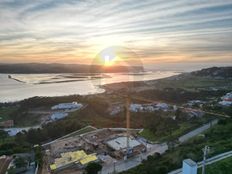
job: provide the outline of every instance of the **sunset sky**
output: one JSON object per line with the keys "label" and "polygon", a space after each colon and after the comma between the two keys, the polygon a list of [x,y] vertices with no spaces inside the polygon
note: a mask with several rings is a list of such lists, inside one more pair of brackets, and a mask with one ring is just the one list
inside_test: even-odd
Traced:
{"label": "sunset sky", "polygon": [[138,55],[135,59],[141,59],[143,63],[148,65],[160,63],[187,63],[191,62],[200,63],[232,63],[232,0],[159,0],[0,0],[0,63],[20,63],[29,62],[52,63],[75,63],[90,64],[99,52],[106,48],[113,46],[125,47]]}

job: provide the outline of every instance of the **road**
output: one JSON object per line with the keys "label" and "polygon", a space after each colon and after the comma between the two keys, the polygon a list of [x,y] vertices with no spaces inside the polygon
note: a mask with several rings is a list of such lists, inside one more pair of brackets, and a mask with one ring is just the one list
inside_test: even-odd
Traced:
{"label": "road", "polygon": [[103,166],[103,168],[101,172],[101,174],[110,174],[114,172],[114,168],[117,172],[121,172],[129,169],[134,167],[138,165],[143,161],[141,160],[148,159],[146,158],[150,155],[152,155],[156,152],[163,154],[167,149],[168,151],[168,147],[166,143],[162,143],[164,144],[148,144],[147,148],[148,148],[147,152],[128,159],[129,160],[122,160],[118,161],[114,164],[111,164]]}
{"label": "road", "polygon": [[179,142],[182,143],[199,134],[205,131],[211,127],[212,126],[218,123],[218,120],[216,119],[214,120],[210,123],[208,123],[188,133],[178,138]]}
{"label": "road", "polygon": [[[148,151],[147,153],[136,156],[127,160],[122,160],[118,161],[114,164],[112,164],[104,166],[103,167],[101,174],[110,174],[114,172],[114,170],[115,168],[117,172],[121,172],[127,170],[136,166],[140,164],[142,160],[148,158],[146,157],[153,154],[156,152],[163,154],[167,149],[168,151],[168,147],[166,143],[162,144],[149,144]],[[205,131],[211,127],[212,126],[218,123],[218,122],[217,118],[210,123],[208,123],[186,134],[182,136],[178,139],[180,143],[182,143]]]}
{"label": "road", "polygon": [[6,158],[3,157],[1,158],[0,159],[0,174],[5,174],[6,171],[12,159],[11,157],[4,157]]}
{"label": "road", "polygon": [[[207,159],[206,161],[206,165],[208,165],[224,159],[230,157],[232,157],[232,151],[228,151],[230,152],[226,152],[215,156]],[[169,172],[168,174],[182,174],[182,169],[177,169],[177,170]],[[202,161],[197,163],[198,164],[198,168],[202,167]]]}
{"label": "road", "polygon": [[[102,169],[101,174],[110,174],[114,172],[115,169],[117,172],[121,172],[137,166],[137,165],[141,164],[142,160],[147,159],[147,158],[149,155],[153,155],[156,151],[157,152],[161,154],[165,153],[166,150],[168,150],[167,142],[162,144],[147,144],[147,152],[145,153],[141,153],[141,154],[134,157],[130,158],[127,160],[120,160],[110,164],[104,165]],[[212,122],[204,125],[184,135],[180,137],[179,138],[180,143],[182,143],[199,134],[210,128],[212,126],[216,124],[217,124],[218,120],[213,120]],[[45,146],[57,141],[65,137],[69,136],[74,133],[76,133],[81,130],[79,130],[63,137],[57,139],[53,141],[42,145],[43,146]],[[124,128],[113,128],[111,129],[123,130],[127,130]],[[99,130],[95,128],[96,130],[93,131],[99,131],[100,129]],[[47,168],[46,166],[45,169]]]}

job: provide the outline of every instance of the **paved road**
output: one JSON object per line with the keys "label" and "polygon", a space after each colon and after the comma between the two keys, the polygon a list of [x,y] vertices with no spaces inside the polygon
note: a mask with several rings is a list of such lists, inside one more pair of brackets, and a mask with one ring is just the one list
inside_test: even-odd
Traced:
{"label": "paved road", "polygon": [[[104,165],[102,170],[101,174],[110,174],[114,172],[115,169],[117,172],[121,172],[129,169],[141,164],[142,160],[147,159],[148,155],[152,155],[156,152],[163,154],[168,148],[167,143],[162,143],[164,144],[147,144],[147,152],[128,159],[129,160],[120,160],[113,164]],[[213,125],[217,124],[218,120],[213,120],[212,122],[204,125],[184,135],[180,137],[179,138],[180,143],[182,143],[199,134],[210,128]],[[61,137],[56,140],[53,141],[42,145],[43,146],[45,146],[54,142],[60,139],[64,138],[65,137]],[[120,129],[125,130],[125,128],[113,128],[116,129]],[[94,131],[99,131],[98,129]],[[66,134],[65,138],[67,136]]]}
{"label": "paved road", "polygon": [[211,127],[212,126],[218,123],[218,120],[216,119],[214,120],[210,123],[208,123],[188,133],[180,137],[178,138],[180,139],[178,139],[180,143],[182,143],[199,134],[205,131]]}
{"label": "paved road", "polygon": [[[206,165],[208,165],[224,159],[230,157],[232,157],[232,151],[228,151],[230,152],[227,152],[217,155],[206,160]],[[182,169],[177,169],[177,170],[169,172],[168,174],[182,174]],[[202,161],[197,163],[198,164],[198,168],[202,167]]]}
{"label": "paved road", "polygon": [[[147,153],[136,156],[125,161],[126,160],[121,160],[116,162],[115,164],[111,164],[106,166],[103,166],[102,173],[100,174],[108,174],[113,173],[114,169],[114,168],[119,172],[127,170],[136,166],[140,164],[142,160],[148,158],[146,157],[155,153],[156,152],[160,152],[158,153],[163,154],[167,149],[168,151],[168,147],[166,143],[162,144],[153,144],[155,145],[150,144],[148,148],[148,152]],[[217,118],[210,123],[208,123],[186,134],[182,136],[178,139],[180,143],[182,143],[205,131],[211,127],[212,126],[218,123],[218,122]]]}
{"label": "paved road", "polygon": [[4,158],[0,158],[0,174],[5,174],[6,170],[7,170],[8,166],[10,163],[12,159],[11,157],[8,157]]}
{"label": "paved road", "polygon": [[134,167],[138,165],[142,162],[143,159],[147,159],[148,156],[154,154],[156,152],[163,154],[167,149],[168,151],[168,147],[166,143],[162,144],[157,144],[151,145],[153,144],[148,144],[147,149],[148,147],[148,149],[147,153],[144,153],[128,159],[129,160],[122,160],[118,161],[114,164],[106,165],[108,166],[103,166],[103,168],[101,172],[101,174],[110,174],[114,172],[114,168],[117,172],[121,172],[129,169]]}

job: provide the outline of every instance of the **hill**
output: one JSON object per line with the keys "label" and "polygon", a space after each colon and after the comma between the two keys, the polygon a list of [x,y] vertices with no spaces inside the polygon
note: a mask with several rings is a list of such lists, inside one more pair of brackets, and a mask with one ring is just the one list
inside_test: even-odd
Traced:
{"label": "hill", "polygon": [[213,67],[211,68],[203,69],[201,70],[192,72],[193,75],[200,76],[207,76],[211,77],[224,78],[232,78],[232,67]]}
{"label": "hill", "polygon": [[143,67],[139,66],[117,66],[107,67],[100,65],[94,65],[74,64],[51,64],[31,63],[27,63],[25,64],[0,64],[0,73],[21,73],[25,74],[30,73],[90,73],[109,72],[134,72],[143,71]]}

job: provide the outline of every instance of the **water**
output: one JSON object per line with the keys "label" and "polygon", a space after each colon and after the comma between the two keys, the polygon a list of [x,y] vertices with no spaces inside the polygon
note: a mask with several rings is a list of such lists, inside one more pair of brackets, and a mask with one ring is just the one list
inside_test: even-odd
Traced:
{"label": "water", "polygon": [[163,71],[161,72],[157,71],[155,72],[140,74],[133,74],[117,73],[103,74],[101,79],[95,79],[88,75],[82,74],[22,74],[11,74],[12,78],[16,78],[18,81],[8,78],[8,74],[0,74],[0,102],[10,102],[17,101],[36,96],[60,96],[71,95],[75,94],[84,95],[104,92],[104,89],[101,88],[101,85],[113,83],[132,81],[138,81],[151,80],[163,78],[179,74],[172,71]]}

